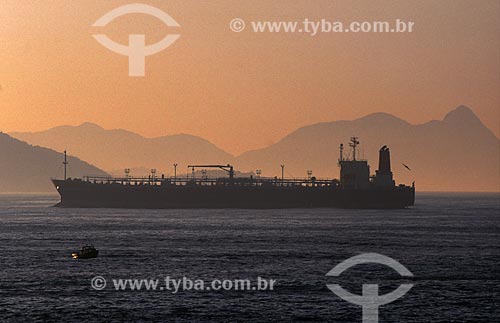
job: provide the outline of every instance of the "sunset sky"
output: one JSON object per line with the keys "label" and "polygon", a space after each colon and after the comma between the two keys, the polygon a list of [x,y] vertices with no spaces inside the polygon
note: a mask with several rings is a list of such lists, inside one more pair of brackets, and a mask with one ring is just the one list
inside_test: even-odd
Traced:
{"label": "sunset sky", "polygon": [[[156,18],[140,14],[123,16],[104,27],[92,27],[93,23],[110,10],[133,1],[54,0],[50,1],[0,0],[0,132],[37,131],[64,124],[75,125],[89,121],[107,128],[123,128],[149,137],[180,133],[199,135],[233,154],[269,145],[299,127],[318,122],[357,118],[372,112],[388,112],[415,124],[442,117],[460,104],[468,105],[498,137],[500,133],[500,0],[387,1],[317,0],[289,1],[222,1],[137,1],[155,6],[169,14],[180,24],[179,28],[166,26]],[[253,33],[249,27],[240,33],[233,33],[227,24],[236,16],[249,22],[255,20],[294,21],[326,19],[330,21],[391,21],[399,19],[415,22],[414,33],[326,33],[317,35],[277,33]],[[128,77],[128,57],[108,51],[91,36],[100,32],[117,42],[128,44],[128,34],[145,34],[147,44],[156,42],[169,33],[180,33],[180,39],[164,51],[146,58],[146,77]]]}

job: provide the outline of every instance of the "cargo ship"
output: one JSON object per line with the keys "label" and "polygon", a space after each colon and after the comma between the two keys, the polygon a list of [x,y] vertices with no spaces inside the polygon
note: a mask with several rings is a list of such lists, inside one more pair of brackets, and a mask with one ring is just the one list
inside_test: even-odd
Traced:
{"label": "cargo ship", "polygon": [[[156,209],[179,208],[305,208],[320,207],[388,209],[409,207],[415,204],[415,185],[396,185],[391,171],[390,152],[386,145],[379,149],[379,166],[374,175],[370,175],[370,169],[367,160],[357,159],[356,150],[359,141],[357,137],[351,137],[349,142],[350,152],[345,157],[343,144],[339,146],[340,153],[338,164],[340,171],[340,179],[318,179],[312,176],[304,179],[284,178],[283,165],[281,178],[253,176],[237,177],[232,165],[188,165],[193,174],[181,177],[157,177],[154,171],[146,178],[133,178],[127,172],[125,177],[98,177],[86,176],[82,178],[66,178],[67,161],[65,152],[63,179],[51,179],[61,198],[57,206],[62,207],[87,208],[125,208]],[[210,178],[203,176],[197,179],[195,169],[203,169],[214,168],[223,170],[228,174],[224,177]]]}

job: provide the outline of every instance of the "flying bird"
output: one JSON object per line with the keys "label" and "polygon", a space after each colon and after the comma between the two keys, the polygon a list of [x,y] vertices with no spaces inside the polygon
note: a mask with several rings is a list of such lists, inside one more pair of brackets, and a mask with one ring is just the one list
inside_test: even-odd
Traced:
{"label": "flying bird", "polygon": [[411,168],[405,164],[403,162],[402,165],[410,171],[411,171]]}

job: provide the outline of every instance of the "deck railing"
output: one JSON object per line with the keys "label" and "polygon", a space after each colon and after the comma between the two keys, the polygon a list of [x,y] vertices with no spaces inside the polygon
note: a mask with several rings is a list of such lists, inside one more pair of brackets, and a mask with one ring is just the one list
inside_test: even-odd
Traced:
{"label": "deck railing", "polygon": [[283,179],[275,177],[236,177],[232,179],[226,177],[216,178],[168,177],[123,177],[101,176],[84,176],[82,181],[98,184],[109,184],[132,185],[142,186],[146,185],[155,186],[243,186],[272,186],[295,187],[299,186],[308,187],[323,187],[338,186],[338,181],[334,179],[329,179],[285,178]]}

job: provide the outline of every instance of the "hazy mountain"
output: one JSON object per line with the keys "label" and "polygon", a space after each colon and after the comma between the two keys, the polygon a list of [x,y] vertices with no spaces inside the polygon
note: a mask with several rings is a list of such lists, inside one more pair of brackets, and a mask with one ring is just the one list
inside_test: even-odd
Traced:
{"label": "hazy mountain", "polygon": [[[460,106],[446,115],[443,120],[414,125],[391,115],[383,113],[375,113],[356,120],[321,123],[300,128],[273,145],[266,148],[247,152],[236,158],[235,165],[241,169],[262,169],[264,175],[279,175],[281,171],[280,164],[285,164],[286,176],[305,177],[308,169],[313,170],[313,175],[318,176],[338,177],[337,161],[339,154],[338,145],[343,142],[348,149],[348,138],[356,134],[361,142],[360,151],[369,161],[372,174],[378,166],[378,149],[384,145],[388,145],[391,152],[393,171],[398,182],[410,183],[415,179],[418,190],[463,191],[500,191],[500,142],[492,132],[486,128],[470,109],[464,106]],[[408,165],[412,170],[408,171],[401,163]]]}
{"label": "hazy mountain", "polygon": [[[32,146],[26,143],[13,138],[6,134],[0,132],[0,192],[55,192],[55,191],[49,178],[54,177],[63,178],[63,154],[50,149]],[[83,175],[105,175],[105,173],[97,168],[75,157],[68,156],[68,176],[73,177],[80,177]]]}
{"label": "hazy mountain", "polygon": [[173,174],[173,163],[178,163],[178,173],[185,173],[187,164],[221,163],[226,164],[234,157],[205,140],[195,136],[183,134],[173,135],[154,138],[146,138],[134,133],[122,129],[106,130],[96,124],[85,123],[78,126],[61,126],[40,132],[28,133],[11,133],[12,136],[30,143],[62,151],[66,149],[73,155],[77,156],[111,173],[123,173],[123,168],[131,168],[131,175],[142,175],[152,168],[156,168],[158,173]]}
{"label": "hazy mountain", "polygon": [[[384,145],[390,146],[395,181],[410,184],[414,179],[418,190],[465,191],[500,191],[500,142],[492,132],[486,128],[469,108],[462,105],[446,115],[444,119],[414,125],[387,113],[375,113],[356,120],[320,123],[301,128],[293,132],[277,143],[266,148],[247,152],[237,157],[232,156],[204,139],[184,134],[149,139],[125,130],[105,130],[95,124],[85,123],[79,126],[63,126],[36,133],[13,133],[12,135],[33,144],[49,147],[61,151],[67,148],[70,153],[114,174],[122,174],[123,168],[132,168],[132,175],[143,175],[151,168],[157,168],[158,172],[173,175],[173,162],[179,163],[178,174],[185,174],[187,163],[201,163],[234,164],[236,170],[247,172],[261,169],[263,176],[281,176],[280,164],[285,164],[286,177],[305,177],[307,170],[312,170],[315,177],[338,177],[338,145],[343,142],[347,149],[349,137],[356,135],[360,140],[359,155],[368,159],[373,173],[378,166],[378,149]],[[403,167],[402,162],[410,167],[411,171]]]}

